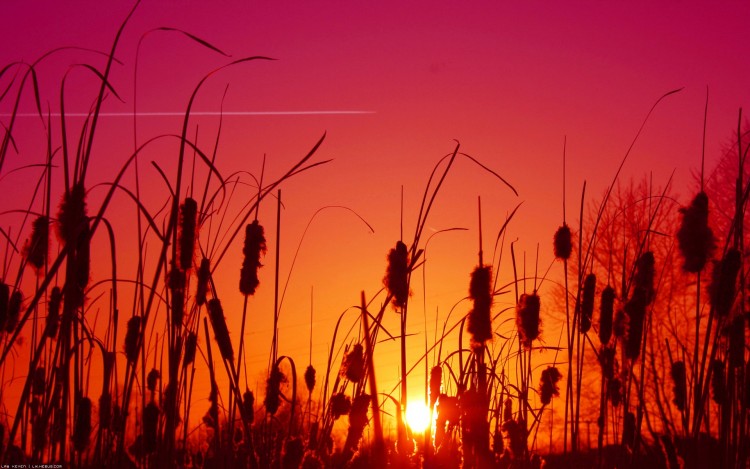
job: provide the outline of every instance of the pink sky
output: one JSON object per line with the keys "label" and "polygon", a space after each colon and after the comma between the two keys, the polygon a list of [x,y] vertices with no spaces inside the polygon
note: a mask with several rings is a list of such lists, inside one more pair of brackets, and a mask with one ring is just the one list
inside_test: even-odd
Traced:
{"label": "pink sky", "polygon": [[[362,288],[371,296],[381,287],[386,253],[399,237],[399,196],[404,186],[406,240],[410,240],[424,187],[433,165],[460,140],[461,148],[506,178],[520,192],[518,197],[464,159],[459,161],[447,181],[428,226],[432,230],[461,226],[472,231],[441,235],[431,244],[427,302],[430,315],[438,308],[441,322],[453,304],[468,293],[468,274],[476,263],[476,197],[483,197],[485,239],[493,240],[505,214],[523,200],[524,204],[508,233],[532,264],[537,243],[541,243],[540,265],[546,267],[552,259],[551,237],[561,220],[563,138],[568,140],[568,218],[575,225],[582,181],[588,181],[588,194],[598,197],[605,189],[649,108],[665,91],[685,87],[658,107],[625,167],[624,180],[650,173],[660,187],[676,169],[676,192],[685,200],[692,194],[691,174],[699,168],[706,86],[710,88],[707,141],[707,169],[736,128],[738,109],[750,105],[750,45],[747,34],[750,6],[747,2],[331,2],[143,1],[122,37],[111,82],[126,103],[107,102],[107,112],[132,113],[135,48],[142,33],[159,26],[181,28],[201,37],[234,56],[263,55],[279,60],[241,65],[212,77],[197,98],[195,110],[217,112],[225,86],[229,84],[225,111],[369,111],[354,115],[255,116],[225,117],[217,166],[227,175],[238,168],[258,173],[263,153],[268,155],[268,175],[280,175],[327,131],[318,159],[334,158],[333,162],[284,185],[282,280],[308,219],[320,206],[345,205],[355,210],[376,229],[373,235],[346,211],[324,213],[312,227],[299,254],[282,313],[281,352],[306,365],[310,287],[315,288],[315,348],[327,350],[336,315],[357,301]],[[17,60],[32,61],[51,48],[69,44],[108,51],[118,26],[131,6],[128,2],[66,2],[10,0],[0,6],[4,23],[0,31],[0,65]],[[148,36],[139,59],[138,110],[152,112],[183,112],[194,84],[208,71],[229,61],[174,34],[159,33]],[[133,148],[132,117],[104,117],[95,145],[90,184],[109,180]],[[270,333],[273,257],[269,252],[257,297],[251,301],[251,315],[258,314],[248,336],[251,365],[265,368]],[[38,67],[44,107],[59,108],[59,82],[68,65],[85,61],[100,66],[104,60],[77,51],[59,55]],[[97,82],[82,69],[70,74],[67,97],[70,111],[86,112]],[[146,176],[154,188],[145,203],[155,211],[165,199],[166,189],[147,162],[155,159],[166,170],[175,147],[164,144],[145,156]],[[422,280],[414,284],[410,364],[423,346]],[[23,155],[43,156],[37,119],[25,118],[16,134]],[[142,117],[138,122],[138,140],[180,129],[181,117]],[[240,262],[231,258],[224,264],[224,302],[237,310],[241,298],[235,287]],[[198,117],[191,122],[200,123],[199,142],[211,149],[218,118]],[[261,207],[261,220],[273,240],[276,208],[269,202]],[[384,343],[379,358],[387,363],[398,351]],[[17,190],[26,181],[18,175],[0,182]],[[27,163],[15,154],[6,163],[8,170]],[[8,97],[0,105],[4,123],[10,110]],[[417,374],[411,393],[421,393],[422,380]],[[0,205],[3,210],[19,207],[6,197]],[[324,359],[318,354],[313,365],[323,370]],[[33,112],[33,100],[28,97],[25,112]],[[427,329],[430,339],[434,331],[431,318]]]}

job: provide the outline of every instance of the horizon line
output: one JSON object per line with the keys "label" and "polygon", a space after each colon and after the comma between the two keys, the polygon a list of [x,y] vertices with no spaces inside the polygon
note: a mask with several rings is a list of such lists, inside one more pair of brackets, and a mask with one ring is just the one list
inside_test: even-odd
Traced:
{"label": "horizon line", "polygon": [[[362,115],[375,114],[375,111],[359,110],[317,110],[315,111],[228,111],[224,112],[214,111],[198,111],[189,113],[192,116],[279,116],[302,115]],[[154,112],[139,112],[135,113],[129,112],[100,112],[99,117],[133,117],[134,115],[140,117],[182,117],[186,114],[184,112],[162,111]],[[72,113],[65,113],[65,117],[87,117],[91,115],[87,113],[74,112]],[[39,117],[39,113],[17,113],[15,117]],[[62,117],[60,112],[48,114],[52,117]],[[0,117],[11,117],[12,113],[1,113]]]}

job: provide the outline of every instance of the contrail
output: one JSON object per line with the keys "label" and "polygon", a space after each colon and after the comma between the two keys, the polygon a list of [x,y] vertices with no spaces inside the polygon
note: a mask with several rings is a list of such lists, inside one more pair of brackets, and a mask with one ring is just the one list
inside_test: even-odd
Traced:
{"label": "contrail", "polygon": [[[357,110],[324,110],[320,111],[228,111],[224,112],[212,111],[198,111],[189,113],[192,116],[223,116],[227,117],[238,116],[293,116],[297,115],[301,116],[318,115],[364,115],[375,114],[375,111]],[[134,115],[141,117],[181,117],[186,114],[183,112],[139,112]],[[99,117],[133,117],[133,112],[100,112]],[[88,113],[65,113],[65,117],[89,117]],[[39,113],[18,113],[15,117],[38,117]],[[10,117],[13,115],[8,113],[2,113],[0,117]],[[60,117],[62,113],[51,113],[51,117]]]}

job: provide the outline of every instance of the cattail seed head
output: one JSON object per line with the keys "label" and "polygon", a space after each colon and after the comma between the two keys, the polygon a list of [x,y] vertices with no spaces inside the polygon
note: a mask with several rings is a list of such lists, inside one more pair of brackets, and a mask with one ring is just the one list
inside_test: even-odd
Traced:
{"label": "cattail seed head", "polygon": [[308,392],[311,393],[315,386],[316,382],[316,371],[312,365],[308,365],[305,371],[304,375],[304,379]]}
{"label": "cattail seed head", "polygon": [[570,257],[572,250],[571,231],[567,224],[563,223],[556,232],[554,236],[554,254],[556,259],[566,260]]}
{"label": "cattail seed head", "polygon": [[652,302],[654,295],[655,258],[651,251],[645,251],[639,258],[636,263],[636,267],[634,279],[634,295],[643,295],[646,305],[650,304]]}
{"label": "cattail seed head", "polygon": [[613,328],[613,319],[614,303],[616,295],[614,288],[608,285],[601,293],[600,306],[599,335],[600,342],[603,344],[607,344],[612,336]]}
{"label": "cattail seed head", "polygon": [[210,261],[206,258],[202,258],[197,275],[197,283],[195,300],[197,305],[201,306],[206,303],[206,300],[210,275]]}
{"label": "cattail seed head", "polygon": [[712,397],[715,402],[720,405],[726,404],[727,397],[727,393],[725,371],[724,363],[720,360],[714,359],[711,364],[712,373],[711,378]]}
{"label": "cattail seed head", "polygon": [[526,349],[530,349],[533,341],[539,337],[540,331],[540,298],[536,293],[528,294],[523,293],[520,298],[516,309],[517,313],[516,321],[518,330],[522,343]]}
{"label": "cattail seed head", "polygon": [[91,417],[92,405],[91,401],[88,397],[84,397],[79,400],[78,407],[78,411],[72,437],[75,450],[79,452],[83,451],[88,447],[92,428],[91,423]]}
{"label": "cattail seed head", "polygon": [[611,403],[613,407],[617,408],[621,404],[623,397],[623,385],[622,381],[618,378],[614,378],[608,382],[607,389],[607,398]]}
{"label": "cattail seed head", "polygon": [[258,270],[262,265],[260,261],[261,254],[265,254],[267,248],[263,228],[256,219],[252,223],[247,225],[246,228],[243,251],[244,258],[241,270],[240,281],[240,292],[244,295],[253,295],[259,285]]}
{"label": "cattail seed head", "polygon": [[29,263],[38,271],[44,266],[47,258],[49,247],[49,219],[45,216],[38,216],[32,223],[32,233],[24,249],[24,253]]}
{"label": "cattail seed head", "polygon": [[254,395],[250,390],[246,390],[243,394],[243,401],[242,401],[244,409],[245,416],[248,420],[247,424],[251,424],[254,419]]}
{"label": "cattail seed head", "polygon": [[507,398],[504,404],[503,413],[503,421],[505,422],[513,420],[513,407],[512,398]]}
{"label": "cattail seed head", "polygon": [[5,331],[9,333],[13,333],[17,326],[20,318],[23,300],[23,296],[20,290],[15,290],[10,296],[8,304],[8,311],[5,326]]}
{"label": "cattail seed head", "polygon": [[55,338],[59,327],[60,315],[60,308],[62,300],[62,294],[61,289],[57,286],[52,288],[48,305],[48,313],[45,328],[45,335],[50,338]]}
{"label": "cattail seed head", "polygon": [[630,448],[632,448],[634,444],[636,432],[636,417],[633,412],[627,411],[624,416],[624,423],[623,427],[622,440],[623,444]]}
{"label": "cattail seed head", "polygon": [[351,402],[350,398],[343,393],[342,391],[331,396],[329,404],[334,421],[343,415],[348,414],[351,408]]}
{"label": "cattail seed head", "polygon": [[192,266],[192,261],[195,248],[195,243],[197,236],[197,202],[188,196],[180,206],[179,235],[179,257],[180,267],[184,270],[189,270]]}
{"label": "cattail seed head", "polygon": [[628,327],[628,323],[629,319],[627,315],[623,309],[618,309],[615,315],[613,323],[613,329],[612,331],[614,336],[619,339],[624,339],[627,333]]}
{"label": "cattail seed head", "polygon": [[160,378],[160,373],[158,369],[152,368],[147,376],[147,388],[151,393],[155,392],[156,386]]}
{"label": "cattail seed head", "polygon": [[429,387],[429,396],[430,408],[432,409],[435,405],[440,394],[442,382],[442,367],[438,365],[433,367],[430,372]]}
{"label": "cattail seed head", "polygon": [[57,219],[58,236],[62,242],[66,245],[75,243],[78,239],[83,225],[87,223],[86,216],[87,212],[86,203],[86,191],[81,181],[70,187],[70,191],[65,193],[59,207]]}
{"label": "cattail seed head", "polygon": [[35,369],[32,385],[32,395],[39,396],[45,394],[46,386],[46,380],[45,367],[40,366]]}
{"label": "cattail seed head", "polygon": [[134,363],[136,362],[139,354],[139,343],[141,332],[141,316],[132,316],[127,323],[127,330],[124,345],[125,354],[129,362]]}
{"label": "cattail seed head", "polygon": [[185,340],[185,352],[183,358],[183,368],[187,367],[194,361],[196,353],[197,340],[197,336],[194,332],[189,332]]}
{"label": "cattail seed head", "polygon": [[8,315],[8,311],[10,295],[10,288],[5,282],[0,282],[0,332],[4,330]]}
{"label": "cattail seed head", "polygon": [[156,451],[158,444],[157,440],[158,430],[158,422],[160,411],[156,403],[152,401],[147,404],[143,411],[143,449],[145,453],[151,453]]}
{"label": "cattail seed head", "polygon": [[712,231],[708,224],[708,196],[702,191],[695,196],[689,207],[681,208],[682,221],[677,233],[678,246],[684,258],[683,270],[692,273],[697,273],[701,271],[712,254],[715,248],[715,243]]}
{"label": "cattail seed head", "polygon": [[726,253],[721,261],[714,263],[712,279],[708,289],[712,307],[717,314],[722,317],[726,317],[730,311],[735,299],[737,277],[741,266],[741,256],[739,251],[734,248],[730,248]]}
{"label": "cattail seed head", "polygon": [[580,325],[580,333],[586,333],[591,329],[593,313],[595,296],[596,282],[596,278],[595,274],[591,273],[585,277],[582,294]]}
{"label": "cattail seed head", "polygon": [[357,343],[351,349],[345,356],[342,364],[341,375],[345,377],[353,383],[359,383],[363,377],[365,368],[364,365],[364,352],[361,344]]}
{"label": "cattail seed head", "polygon": [[386,275],[383,281],[389,293],[393,296],[392,303],[394,307],[401,308],[405,307],[410,293],[408,283],[409,263],[407,247],[402,241],[398,241],[393,249],[390,250],[387,257],[388,263]]}
{"label": "cattail seed head", "polygon": [[673,387],[674,397],[673,402],[681,412],[685,409],[685,405],[687,401],[686,376],[686,367],[684,361],[677,361],[671,364],[671,375],[673,383]]}
{"label": "cattail seed head", "polygon": [[349,415],[349,432],[347,438],[347,444],[351,443],[351,447],[356,447],[357,443],[361,438],[364,428],[368,422],[367,413],[371,400],[370,395],[363,393],[353,399]]}
{"label": "cattail seed head", "polygon": [[549,366],[544,370],[542,371],[539,389],[542,404],[546,405],[550,403],[553,396],[559,396],[559,388],[557,384],[562,377],[561,373],[555,366]]}
{"label": "cattail seed head", "polygon": [[632,298],[625,306],[625,310],[628,315],[628,324],[625,345],[625,354],[629,359],[634,360],[639,357],[641,350],[644,325],[646,310],[646,305],[638,300],[638,298]]}
{"label": "cattail seed head", "polygon": [[610,347],[603,345],[600,350],[599,357],[599,362],[602,369],[602,373],[605,378],[610,380],[614,377],[615,369],[616,354],[616,350],[614,346]]}
{"label": "cattail seed head", "polygon": [[218,344],[222,358],[228,361],[232,362],[234,357],[233,349],[227,326],[226,321],[220,301],[215,298],[213,298],[207,302],[209,317],[214,330],[215,338]]}
{"label": "cattail seed head", "polygon": [[472,344],[479,347],[492,338],[491,308],[492,304],[492,272],[490,266],[478,266],[472,271],[469,291],[469,295],[473,302],[473,307],[468,316],[468,324],[467,328],[471,335]]}
{"label": "cattail seed head", "polygon": [[272,415],[275,415],[281,403],[281,384],[286,382],[286,378],[277,365],[274,365],[267,380],[266,393],[264,403],[267,412]]}
{"label": "cattail seed head", "polygon": [[302,461],[304,454],[304,443],[302,439],[297,437],[290,437],[285,441],[281,467],[284,469],[298,469]]}

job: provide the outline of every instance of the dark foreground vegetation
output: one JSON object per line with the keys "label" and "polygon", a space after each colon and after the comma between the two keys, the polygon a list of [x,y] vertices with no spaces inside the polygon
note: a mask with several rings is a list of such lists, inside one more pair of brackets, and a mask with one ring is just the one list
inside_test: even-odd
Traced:
{"label": "dark foreground vegetation", "polygon": [[[745,216],[750,188],[744,167],[750,141],[740,125],[719,166],[705,178],[702,169],[691,201],[676,202],[670,180],[658,188],[650,182],[622,184],[617,171],[607,191],[597,200],[583,193],[577,226],[568,225],[564,215],[558,232],[541,235],[553,252],[560,286],[540,297],[541,274],[522,274],[512,243],[505,239],[519,206],[508,207],[508,218],[483,241],[481,200],[477,212],[478,257],[474,271],[467,273],[468,302],[458,304],[417,363],[405,354],[412,275],[421,274],[426,262],[424,228],[443,183],[457,159],[469,160],[497,179],[499,190],[516,192],[508,182],[457,146],[434,166],[417,215],[413,237],[383,248],[387,255],[383,285],[362,286],[376,295],[348,291],[358,304],[341,315],[359,318],[354,330],[334,329],[326,370],[304,369],[280,349],[274,332],[266,381],[256,397],[244,368],[248,298],[255,294],[264,257],[279,246],[267,237],[258,216],[259,205],[280,206],[282,183],[328,162],[318,157],[325,135],[275,181],[249,173],[225,175],[216,164],[215,143],[199,145],[191,137],[191,109],[205,82],[224,69],[267,59],[259,56],[231,60],[198,82],[186,108],[182,129],[135,145],[131,156],[105,181],[91,182],[87,168],[100,156],[94,151],[98,124],[105,101],[118,93],[110,80],[121,28],[102,67],[78,65],[96,77],[100,86],[84,124],[75,127],[66,119],[64,83],[59,88],[60,117],[55,132],[38,87],[37,65],[64,50],[53,50],[34,63],[8,63],[0,72],[0,103],[11,115],[3,119],[0,176],[24,170],[35,185],[31,201],[3,200],[3,266],[0,287],[0,366],[2,370],[0,433],[1,464],[60,463],[65,467],[447,467],[738,467],[750,466],[750,364],[748,360],[748,283],[744,248]],[[139,154],[162,138],[175,141],[177,167],[171,174],[160,169],[169,203],[151,212],[141,201]],[[424,359],[433,363],[426,383],[432,425],[423,433],[414,432],[404,421],[407,380]],[[31,95],[46,130],[47,154],[42,158],[19,153],[14,141],[21,101]],[[122,235],[112,228],[110,206],[115,193],[131,200],[133,211],[116,217],[133,217],[135,272],[119,272],[115,246]],[[379,389],[377,345],[384,335],[401,342],[399,390]],[[245,299],[240,332],[229,334],[221,294],[238,286]],[[227,260],[243,239],[241,272],[231,287],[214,281],[218,271],[238,268]],[[564,325],[558,336],[539,342],[544,314],[556,315]],[[194,394],[196,369],[208,370],[209,399]],[[219,55],[220,49],[184,31],[163,30]],[[102,277],[93,279],[89,267],[93,258],[109,261]],[[241,208],[231,203],[239,181],[250,189]],[[400,331],[386,331],[381,320],[394,312],[400,316]],[[512,295],[515,308],[499,307],[496,296]],[[512,277],[500,279],[501,263],[511,266]],[[89,308],[96,301],[100,313],[93,319]],[[484,245],[494,245],[492,258],[484,255]],[[28,356],[18,354],[22,340]]]}

